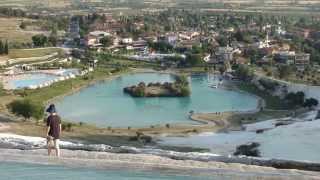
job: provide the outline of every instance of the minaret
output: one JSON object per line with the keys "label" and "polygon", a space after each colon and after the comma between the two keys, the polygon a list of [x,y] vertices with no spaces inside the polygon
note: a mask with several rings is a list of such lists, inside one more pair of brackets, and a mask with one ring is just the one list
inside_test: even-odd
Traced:
{"label": "minaret", "polygon": [[268,30],[266,36],[266,40],[265,44],[266,42],[266,47],[269,48],[270,47],[269,44],[269,39]]}

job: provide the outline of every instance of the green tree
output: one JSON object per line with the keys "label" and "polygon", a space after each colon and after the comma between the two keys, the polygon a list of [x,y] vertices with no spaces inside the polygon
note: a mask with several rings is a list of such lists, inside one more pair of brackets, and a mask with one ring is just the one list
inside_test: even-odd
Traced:
{"label": "green tree", "polygon": [[289,104],[290,105],[294,107],[301,106],[304,104],[304,100],[305,96],[304,92],[300,91],[296,93],[292,92],[288,93],[285,98]]}
{"label": "green tree", "polygon": [[108,47],[113,45],[113,38],[108,36],[106,36],[100,39],[100,43],[103,44],[104,47]]}
{"label": "green tree", "polygon": [[4,53],[4,54],[8,55],[9,53],[9,47],[7,39],[6,42],[4,46],[4,51],[3,49]]}
{"label": "green tree", "polygon": [[306,99],[303,105],[305,107],[311,108],[317,106],[318,106],[319,103],[317,99],[313,98],[310,98]]}
{"label": "green tree", "polygon": [[0,55],[3,55],[4,53],[4,46],[2,40],[0,40]]}
{"label": "green tree", "polygon": [[183,97],[185,97],[190,96],[191,92],[190,88],[188,86],[184,86],[180,88],[182,98]]}
{"label": "green tree", "polygon": [[48,43],[48,39],[45,35],[41,34],[33,36],[32,35],[32,39],[34,46],[39,47],[43,47]]}
{"label": "green tree", "polygon": [[48,40],[48,41],[52,46],[56,46],[58,41],[58,39],[57,35],[56,35],[52,33],[49,37]]}
{"label": "green tree", "polygon": [[191,66],[201,65],[203,62],[200,54],[187,54],[186,59],[187,64]]}
{"label": "green tree", "polygon": [[197,45],[193,45],[192,48],[192,53],[195,54],[201,54],[202,52],[202,48],[201,47]]}
{"label": "green tree", "polygon": [[183,75],[179,75],[175,76],[175,83],[183,86],[187,86],[189,83],[187,76]]}
{"label": "green tree", "polygon": [[33,102],[27,99],[22,99],[24,100],[16,100],[8,104],[8,108],[12,113],[25,118],[26,120],[31,118],[32,117],[36,119],[40,119],[43,117],[44,113],[44,108],[41,104]]}
{"label": "green tree", "polygon": [[286,65],[282,65],[278,67],[279,77],[281,79],[287,78],[288,77],[292,74],[293,70],[290,66]]}
{"label": "green tree", "polygon": [[25,28],[26,30],[26,23],[23,21],[22,21],[19,27],[24,30]]}
{"label": "green tree", "polygon": [[252,78],[253,74],[252,70],[246,65],[239,65],[236,70],[235,72],[236,76],[242,80],[247,80],[251,78]]}
{"label": "green tree", "polygon": [[240,42],[244,40],[244,38],[243,31],[242,33],[239,29],[234,35],[234,36],[238,42],[239,40]]}

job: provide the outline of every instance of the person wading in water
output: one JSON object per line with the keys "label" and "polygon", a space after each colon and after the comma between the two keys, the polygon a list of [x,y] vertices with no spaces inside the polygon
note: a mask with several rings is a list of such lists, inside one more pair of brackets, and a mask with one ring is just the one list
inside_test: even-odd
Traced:
{"label": "person wading in water", "polygon": [[47,119],[47,142],[48,154],[50,157],[52,149],[55,149],[57,158],[58,157],[60,157],[60,150],[59,143],[61,131],[61,119],[57,114],[57,112],[54,104],[52,104],[47,108],[46,112],[50,113]]}

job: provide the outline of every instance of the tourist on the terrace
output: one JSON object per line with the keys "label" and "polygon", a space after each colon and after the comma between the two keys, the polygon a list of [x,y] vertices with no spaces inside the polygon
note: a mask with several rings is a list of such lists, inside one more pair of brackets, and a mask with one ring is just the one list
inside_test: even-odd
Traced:
{"label": "tourist on the terrace", "polygon": [[54,104],[52,104],[47,108],[46,112],[50,113],[47,119],[47,141],[48,155],[50,156],[52,149],[55,149],[57,158],[58,157],[60,157],[60,151],[59,142],[61,131],[61,119],[57,114],[57,112]]}

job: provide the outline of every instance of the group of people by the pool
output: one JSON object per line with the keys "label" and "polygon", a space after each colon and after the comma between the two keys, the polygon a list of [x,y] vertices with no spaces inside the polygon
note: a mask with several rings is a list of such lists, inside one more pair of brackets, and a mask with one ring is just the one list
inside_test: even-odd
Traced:
{"label": "group of people by the pool", "polygon": [[60,147],[59,143],[61,131],[62,130],[61,125],[61,119],[57,112],[56,108],[54,104],[50,104],[46,111],[49,115],[46,122],[47,126],[46,137],[47,135],[47,141],[48,155],[50,156],[52,152],[52,150],[55,150],[55,153],[57,157],[60,157]]}

